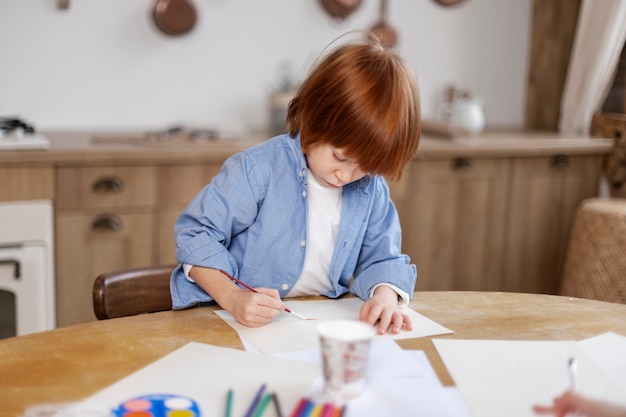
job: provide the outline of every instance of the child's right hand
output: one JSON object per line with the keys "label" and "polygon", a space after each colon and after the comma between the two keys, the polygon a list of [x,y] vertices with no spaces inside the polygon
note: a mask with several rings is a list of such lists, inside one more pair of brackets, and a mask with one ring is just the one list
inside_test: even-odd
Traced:
{"label": "child's right hand", "polygon": [[266,288],[255,288],[257,294],[246,289],[239,289],[231,294],[228,301],[223,302],[229,306],[219,304],[224,308],[231,313],[238,322],[249,327],[259,327],[268,323],[277,316],[284,310],[285,306],[277,290]]}
{"label": "child's right hand", "polygon": [[195,266],[190,271],[191,278],[202,288],[224,309],[233,315],[238,322],[249,327],[259,327],[266,324],[281,313],[286,307],[281,299],[278,290],[260,287],[254,289],[255,292],[242,288],[236,284],[232,280],[217,269]]}

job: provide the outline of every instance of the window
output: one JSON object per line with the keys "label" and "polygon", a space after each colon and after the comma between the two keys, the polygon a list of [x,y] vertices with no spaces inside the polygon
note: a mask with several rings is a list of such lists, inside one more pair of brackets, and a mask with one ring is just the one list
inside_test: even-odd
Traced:
{"label": "window", "polygon": [[625,93],[626,81],[626,44],[622,50],[619,60],[614,79],[606,99],[602,108],[602,113],[626,113],[626,97]]}

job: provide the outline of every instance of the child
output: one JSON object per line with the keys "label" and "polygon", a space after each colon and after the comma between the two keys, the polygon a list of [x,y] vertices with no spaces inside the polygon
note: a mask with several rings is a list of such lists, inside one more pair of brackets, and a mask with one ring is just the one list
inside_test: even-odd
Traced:
{"label": "child", "polygon": [[[174,309],[181,309],[214,300],[243,325],[254,327],[266,324],[286,308],[281,298],[320,294],[334,298],[351,291],[365,301],[360,312],[360,319],[376,326],[380,334],[413,328],[399,307],[408,303],[414,290],[416,269],[400,251],[401,231],[398,216],[384,178],[399,179],[405,166],[417,150],[420,133],[419,97],[416,82],[405,62],[395,53],[382,47],[378,41],[368,40],[350,42],[333,50],[317,63],[289,105],[287,119],[288,134],[278,136],[229,158],[219,173],[190,203],[179,217],[175,229],[177,267],[172,275],[171,290]],[[236,277],[258,291],[253,292],[236,285],[220,269]]]}

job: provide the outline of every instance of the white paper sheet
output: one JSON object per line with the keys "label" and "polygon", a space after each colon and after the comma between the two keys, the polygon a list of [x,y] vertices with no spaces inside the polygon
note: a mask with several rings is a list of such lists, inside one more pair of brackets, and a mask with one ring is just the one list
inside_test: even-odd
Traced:
{"label": "white paper sheet", "polygon": [[[570,388],[570,379],[567,367],[567,359],[574,356],[578,363],[578,373],[577,384],[579,391],[585,395],[618,403],[626,403],[626,396],[621,385],[626,377],[624,373],[616,378],[622,382],[617,383],[596,362],[609,352],[621,357],[622,366],[626,352],[623,347],[624,338],[618,336],[619,345],[605,337],[590,343],[581,343],[573,341],[514,341],[433,339],[434,344],[452,377],[475,417],[500,417],[504,415],[512,417],[536,417],[532,410],[533,405],[549,405],[555,397]],[[609,368],[612,362],[608,360]]]}
{"label": "white paper sheet", "polygon": [[[249,328],[238,323],[231,314],[224,310],[219,310],[215,312],[233,328],[237,331],[241,338],[249,342],[261,353],[268,354],[302,350],[319,345],[319,340],[316,330],[317,325],[324,321],[340,319],[351,319],[358,320],[360,311],[363,301],[357,298],[346,298],[348,299],[330,300],[286,301],[287,307],[307,317],[313,317],[317,320],[302,320],[287,313],[283,313],[271,322],[261,328]],[[389,334],[376,336],[375,339],[403,339],[445,334],[453,332],[409,308],[405,308],[403,312],[410,317],[413,327],[413,331],[402,331],[397,335]]]}
{"label": "white paper sheet", "polygon": [[625,402],[626,400],[626,337],[610,332],[580,341],[579,344],[586,353],[593,358],[595,364],[600,369],[614,382],[620,386],[623,396]]}
{"label": "white paper sheet", "polygon": [[258,389],[263,383],[267,383],[267,392],[275,391],[278,395],[285,413],[293,408],[302,395],[321,374],[321,367],[317,364],[259,355],[239,350],[219,347],[193,342],[184,346],[123,379],[84,401],[106,405],[111,408],[116,407],[125,400],[141,395],[158,393],[177,394],[194,399],[199,405],[203,417],[223,417],[228,388],[234,389],[232,416],[240,416],[244,414]]}
{"label": "white paper sheet", "polygon": [[[269,356],[191,342],[85,400],[82,404],[100,404],[113,409],[124,401],[137,396],[158,393],[178,394],[194,399],[199,405],[203,417],[223,416],[228,388],[234,388],[233,416],[241,416],[247,408],[261,383],[267,383],[269,392],[276,391],[280,400],[284,417],[290,414],[302,396],[319,397],[323,387],[319,348],[312,348],[305,351]],[[373,343],[369,360],[366,388],[360,396],[347,404],[346,417],[378,417],[382,416],[411,417],[418,415],[444,417],[470,417],[468,409],[456,390],[441,386],[423,352],[404,351],[392,341],[382,340]],[[274,409],[268,408],[263,417],[275,417]]]}

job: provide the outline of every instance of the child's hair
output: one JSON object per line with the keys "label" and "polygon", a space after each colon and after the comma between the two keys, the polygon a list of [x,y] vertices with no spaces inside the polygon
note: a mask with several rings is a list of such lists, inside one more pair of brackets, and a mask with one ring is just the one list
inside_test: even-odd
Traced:
{"label": "child's hair", "polygon": [[345,155],[355,161],[363,171],[373,175],[383,175],[393,180],[401,177],[403,169],[417,151],[420,134],[420,107],[417,83],[414,76],[403,59],[396,53],[383,47],[375,38],[345,44],[338,47],[319,60],[298,90],[288,107],[287,122],[288,131],[293,138],[300,133],[302,147],[305,154],[312,145],[326,143],[345,151]]}

